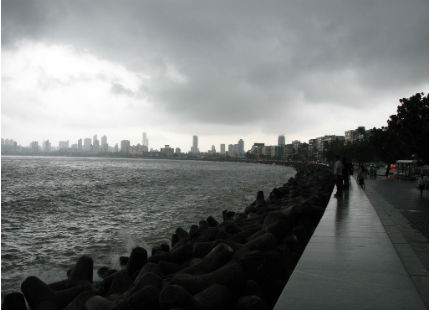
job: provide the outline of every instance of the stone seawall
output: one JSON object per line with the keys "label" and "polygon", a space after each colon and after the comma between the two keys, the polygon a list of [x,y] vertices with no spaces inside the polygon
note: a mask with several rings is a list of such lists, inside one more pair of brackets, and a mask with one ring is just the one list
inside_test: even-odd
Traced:
{"label": "stone seawall", "polygon": [[21,286],[22,293],[17,292],[6,295],[3,302],[3,309],[26,309],[26,301],[31,309],[86,309],[90,310],[107,309],[197,309],[228,309],[235,310],[256,309],[260,310],[272,309],[276,302],[323,213],[328,202],[334,185],[334,178],[328,167],[319,165],[295,165],[298,173],[281,187],[273,189],[269,196],[264,198],[264,192],[258,192],[256,200],[241,213],[236,213],[225,210],[222,213],[223,222],[218,222],[214,217],[210,216],[187,229],[177,228],[171,239],[171,245],[163,244],[153,247],[149,256],[146,249],[139,247],[134,248],[128,257],[120,257],[121,270],[113,270],[108,266],[102,267],[97,271],[102,281],[93,281],[93,260],[87,256],[80,257],[73,268],[69,270],[63,281],[47,284],[40,279],[32,276],[25,279]]}

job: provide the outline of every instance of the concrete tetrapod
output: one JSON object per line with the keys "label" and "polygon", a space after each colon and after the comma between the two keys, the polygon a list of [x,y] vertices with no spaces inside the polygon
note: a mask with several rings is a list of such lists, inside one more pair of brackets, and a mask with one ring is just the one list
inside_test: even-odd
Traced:
{"label": "concrete tetrapod", "polygon": [[33,276],[29,276],[31,277],[26,278],[21,285],[21,289],[29,305],[32,310],[54,310],[59,309],[59,305],[57,304],[55,296],[55,292],[45,283],[38,278]]}
{"label": "concrete tetrapod", "polygon": [[180,273],[200,274],[207,273],[215,270],[223,265],[233,256],[234,250],[228,245],[224,243],[220,243],[215,247],[198,263],[186,268],[181,270]]}
{"label": "concrete tetrapod", "polygon": [[10,293],[5,296],[1,308],[5,310],[25,310],[27,309],[25,301],[24,295],[18,292],[12,292],[14,293]]}
{"label": "concrete tetrapod", "polygon": [[193,294],[197,293],[206,288],[214,284],[219,284],[224,285],[231,289],[239,289],[243,287],[245,283],[246,279],[241,266],[238,262],[232,261],[219,268],[209,273],[198,275],[193,275],[185,273],[179,273],[175,274],[171,280],[171,284],[176,284],[181,286],[191,293]]}

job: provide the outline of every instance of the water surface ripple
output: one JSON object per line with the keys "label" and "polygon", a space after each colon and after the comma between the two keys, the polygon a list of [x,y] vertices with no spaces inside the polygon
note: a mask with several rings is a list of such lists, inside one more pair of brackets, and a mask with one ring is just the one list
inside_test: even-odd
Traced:
{"label": "water surface ripple", "polygon": [[257,190],[263,190],[266,195],[275,187],[282,185],[296,172],[291,168],[258,164],[192,161],[96,158],[42,157],[7,157],[2,157],[1,170],[1,265],[2,295],[20,288],[20,283],[29,275],[37,275],[47,282],[63,279],[68,268],[83,254],[89,254],[95,261],[95,269],[102,265],[116,266],[119,256],[128,255],[133,246],[140,245],[148,248],[163,241],[167,241],[176,228],[180,226],[186,229],[210,215],[220,220],[222,210],[242,211],[244,207],[255,199]]}

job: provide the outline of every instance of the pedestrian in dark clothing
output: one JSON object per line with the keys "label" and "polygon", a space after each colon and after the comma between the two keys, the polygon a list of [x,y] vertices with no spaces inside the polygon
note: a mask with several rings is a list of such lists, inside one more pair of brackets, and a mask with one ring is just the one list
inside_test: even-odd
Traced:
{"label": "pedestrian in dark clothing", "polygon": [[363,164],[359,165],[357,176],[358,183],[363,189],[364,187],[364,179],[365,169],[363,165],[361,165]]}
{"label": "pedestrian in dark clothing", "polygon": [[343,188],[344,190],[348,190],[349,188],[349,164],[346,158],[343,158],[342,162],[343,164],[342,174],[343,180]]}
{"label": "pedestrian in dark clothing", "polygon": [[389,178],[390,168],[391,170],[391,166],[390,162],[387,166],[385,174],[386,178]]}
{"label": "pedestrian in dark clothing", "polygon": [[354,168],[352,162],[348,162],[348,167],[349,175],[353,176],[354,170]]}
{"label": "pedestrian in dark clothing", "polygon": [[338,197],[337,198],[342,196],[343,188],[343,178],[342,173],[343,169],[343,165],[341,161],[339,156],[337,156],[336,159],[336,161],[334,165],[334,173],[336,176],[336,183],[337,191],[334,197]]}
{"label": "pedestrian in dark clothing", "polygon": [[426,176],[425,176],[422,174],[421,174],[418,180],[418,188],[420,192],[420,198],[424,197],[423,196],[423,192],[426,186],[427,180]]}

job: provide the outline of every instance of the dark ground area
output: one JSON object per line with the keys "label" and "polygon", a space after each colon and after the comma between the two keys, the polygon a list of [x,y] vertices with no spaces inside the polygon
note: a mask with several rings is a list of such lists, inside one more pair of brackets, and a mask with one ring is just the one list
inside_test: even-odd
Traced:
{"label": "dark ground area", "polygon": [[365,182],[368,189],[367,193],[371,200],[371,193],[375,193],[379,195],[399,211],[409,222],[412,227],[416,229],[429,240],[429,191],[424,191],[423,198],[420,198],[420,193],[417,187],[417,181],[400,180],[393,178],[387,179],[381,175],[374,179],[367,178]]}
{"label": "dark ground area", "polygon": [[375,208],[387,231],[396,250],[416,288],[424,302],[427,309],[429,304],[429,278],[428,274],[429,266],[429,192],[425,190],[421,199],[420,192],[417,188],[417,181],[401,180],[394,178],[387,179],[383,176],[377,176],[376,179],[367,178],[365,182],[365,192],[368,198]]}

